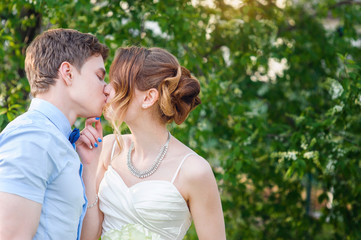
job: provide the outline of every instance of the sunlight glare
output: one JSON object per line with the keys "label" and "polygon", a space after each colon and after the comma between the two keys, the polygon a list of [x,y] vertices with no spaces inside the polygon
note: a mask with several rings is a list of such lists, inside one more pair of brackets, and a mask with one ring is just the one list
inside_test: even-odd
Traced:
{"label": "sunlight glare", "polygon": [[231,6],[236,9],[240,8],[243,4],[243,1],[241,0],[224,0],[224,3]]}
{"label": "sunlight glare", "polygon": [[277,0],[276,2],[276,6],[282,9],[286,7],[286,1],[288,0]]}

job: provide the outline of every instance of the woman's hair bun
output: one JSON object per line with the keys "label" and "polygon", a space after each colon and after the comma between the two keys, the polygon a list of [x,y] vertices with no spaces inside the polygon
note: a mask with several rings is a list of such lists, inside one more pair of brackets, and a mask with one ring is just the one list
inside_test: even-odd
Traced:
{"label": "woman's hair bun", "polygon": [[175,77],[166,78],[160,85],[160,102],[159,106],[163,116],[170,123],[173,119],[176,124],[181,124],[186,119],[188,115],[195,107],[202,102],[198,96],[200,92],[200,85],[198,80],[192,76],[189,70],[183,67],[179,66],[176,70]]}
{"label": "woman's hair bun", "polygon": [[187,117],[191,110],[192,110],[202,102],[198,96],[200,92],[200,86],[199,82],[196,78],[192,77],[188,69],[181,67],[181,75],[180,80],[178,86],[172,95],[172,99],[177,110],[173,120],[178,124],[181,124]]}

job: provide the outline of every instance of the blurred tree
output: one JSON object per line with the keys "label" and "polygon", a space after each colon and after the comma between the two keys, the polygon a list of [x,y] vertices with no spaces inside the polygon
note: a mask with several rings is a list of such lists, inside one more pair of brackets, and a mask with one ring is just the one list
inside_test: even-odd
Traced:
{"label": "blurred tree", "polygon": [[[131,45],[156,46],[165,48],[174,54],[200,80],[202,88],[202,103],[181,126],[172,125],[172,133],[211,162],[220,186],[228,239],[361,239],[361,205],[359,201],[361,193],[361,138],[359,134],[361,127],[361,82],[359,65],[361,58],[361,1],[311,0],[250,0],[236,1],[218,0],[212,1],[192,0],[117,1],[77,0],[56,1],[18,0],[3,0],[0,4],[1,27],[0,40],[3,45],[0,52],[3,63],[0,67],[0,130],[15,117],[25,111],[29,101],[29,88],[24,72],[24,51],[35,35],[49,28],[74,28],[80,31],[93,33],[110,47],[112,57],[118,47]],[[185,239],[197,239],[193,227]],[[111,133],[110,125],[105,125],[105,133]],[[107,62],[108,68],[112,59]]]}

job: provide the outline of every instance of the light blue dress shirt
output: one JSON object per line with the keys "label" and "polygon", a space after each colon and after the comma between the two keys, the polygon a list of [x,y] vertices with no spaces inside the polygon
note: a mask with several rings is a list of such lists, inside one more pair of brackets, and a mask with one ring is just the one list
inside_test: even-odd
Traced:
{"label": "light blue dress shirt", "polygon": [[40,99],[34,98],[31,103],[29,110],[11,122],[0,134],[0,191],[18,195],[42,204],[42,210],[39,225],[34,239],[43,240],[47,239],[56,240],[65,240],[80,239],[81,227],[86,210],[87,202],[82,176],[82,165],[76,152],[68,139],[71,132],[71,127],[68,120],[60,110],[48,102]]}

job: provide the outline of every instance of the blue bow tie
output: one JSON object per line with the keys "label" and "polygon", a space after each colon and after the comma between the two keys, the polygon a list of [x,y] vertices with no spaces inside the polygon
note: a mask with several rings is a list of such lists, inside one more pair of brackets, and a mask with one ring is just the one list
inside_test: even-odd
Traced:
{"label": "blue bow tie", "polygon": [[74,128],[74,129],[71,133],[69,137],[69,140],[70,142],[73,146],[75,149],[75,142],[79,139],[80,135],[80,132],[78,128]]}

